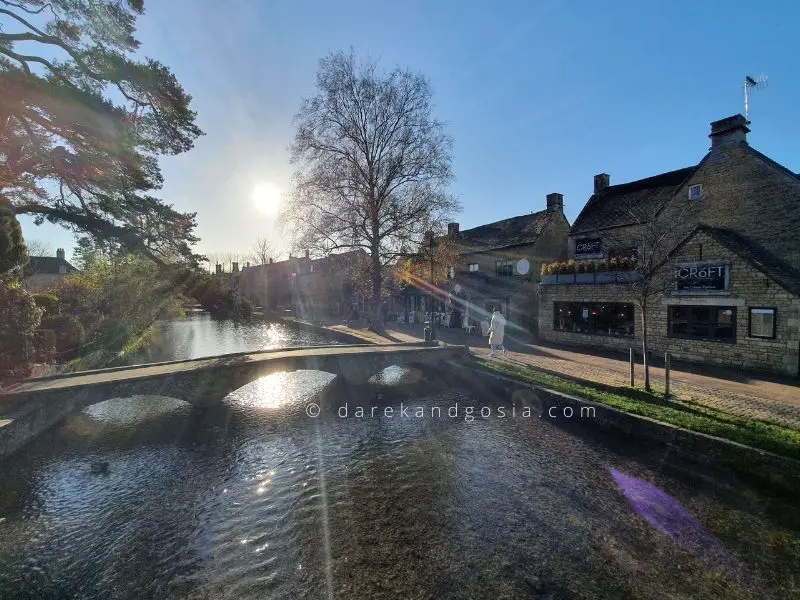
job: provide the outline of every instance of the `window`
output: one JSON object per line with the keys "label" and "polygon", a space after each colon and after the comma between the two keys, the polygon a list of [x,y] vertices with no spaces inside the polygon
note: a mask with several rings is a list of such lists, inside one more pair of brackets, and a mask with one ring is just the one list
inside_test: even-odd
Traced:
{"label": "window", "polygon": [[554,302],[554,330],[589,334],[628,337],[634,337],[634,309],[633,304],[593,302],[576,303]]}
{"label": "window", "polygon": [[698,184],[694,184],[689,187],[689,191],[688,196],[691,201],[700,201],[703,197],[703,190],[702,185]]}
{"label": "window", "polygon": [[727,342],[735,342],[736,334],[735,330],[736,324],[736,307],[690,306],[675,305],[668,308],[668,329],[670,337],[679,337]]}
{"label": "window", "polygon": [[514,261],[510,260],[503,261],[496,261],[496,275],[500,277],[508,277],[514,275]]}
{"label": "window", "polygon": [[479,267],[478,263],[470,263],[469,266],[469,272],[477,272],[479,271]]}
{"label": "window", "polygon": [[456,278],[455,277],[455,268],[454,266],[450,266],[448,269],[448,275],[450,279]]}
{"label": "window", "polygon": [[749,308],[749,334],[751,337],[766,338],[775,338],[775,326],[776,308]]}

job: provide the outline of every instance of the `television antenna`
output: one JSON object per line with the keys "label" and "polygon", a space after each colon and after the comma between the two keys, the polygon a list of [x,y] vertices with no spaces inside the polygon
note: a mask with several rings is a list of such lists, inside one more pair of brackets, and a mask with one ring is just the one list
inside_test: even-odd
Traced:
{"label": "television antenna", "polygon": [[743,88],[744,92],[744,113],[745,119],[748,119],[749,113],[749,96],[750,90],[757,90],[766,88],[768,79],[766,75],[762,74],[754,78],[749,76],[745,77]]}

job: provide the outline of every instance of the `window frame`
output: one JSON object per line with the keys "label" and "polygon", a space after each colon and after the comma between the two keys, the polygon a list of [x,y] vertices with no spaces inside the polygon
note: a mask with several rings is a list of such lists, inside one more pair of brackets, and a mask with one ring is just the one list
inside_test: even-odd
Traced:
{"label": "window frame", "polygon": [[[698,341],[708,341],[718,343],[736,344],[737,340],[737,325],[738,319],[737,310],[738,306],[720,305],[688,304],[671,304],[667,306],[667,337],[675,339],[682,339]],[[691,317],[691,309],[695,309],[700,308],[714,311],[714,319],[708,321],[709,329],[715,331],[718,320],[718,311],[727,310],[732,310],[732,325],[733,337],[729,339],[710,336],[699,336],[673,333],[673,326],[674,322],[673,311],[677,308],[683,308],[688,310]],[[707,323],[705,322],[687,318],[686,323],[690,326],[694,323]]]}
{"label": "window frame", "polygon": [[[495,277],[513,277],[518,274],[516,272],[515,260],[506,259],[502,260],[495,260]],[[505,272],[510,269],[510,274]]]}
{"label": "window frame", "polygon": [[[473,263],[468,263],[468,272],[472,273],[477,272],[479,272],[479,263],[475,262]],[[474,269],[471,267],[475,267]]]}
{"label": "window frame", "polygon": [[[553,332],[568,333],[573,333],[581,335],[588,335],[619,339],[634,339],[636,335],[636,308],[634,302],[602,301],[590,301],[586,302],[576,301],[553,301],[553,321],[552,328]],[[629,307],[632,315],[630,323],[632,327],[630,334],[614,334],[592,329],[594,325],[592,315],[598,315],[604,305],[615,305],[623,307]],[[586,325],[589,330],[585,331],[578,331],[574,329],[562,329],[555,327],[558,320],[558,310],[560,305],[563,307],[579,307],[578,310],[584,311],[588,311]],[[597,309],[598,313],[593,312]]]}
{"label": "window frame", "polygon": [[[756,339],[776,339],[777,321],[777,307],[767,306],[750,306],[748,309],[748,337]],[[768,310],[772,311],[772,336],[753,335],[752,331],[752,320],[753,310]]]}

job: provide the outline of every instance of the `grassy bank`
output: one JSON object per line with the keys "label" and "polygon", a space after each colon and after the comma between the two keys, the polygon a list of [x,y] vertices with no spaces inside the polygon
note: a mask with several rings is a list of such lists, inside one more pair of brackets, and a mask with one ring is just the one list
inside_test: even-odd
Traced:
{"label": "grassy bank", "polygon": [[513,378],[523,382],[538,385],[612,407],[629,413],[646,417],[686,429],[723,438],[792,458],[800,460],[800,431],[734,415],[696,404],[675,400],[668,402],[663,399],[663,393],[649,392],[642,389],[614,387],[575,382],[569,379],[499,361],[476,357],[475,362],[478,369]]}

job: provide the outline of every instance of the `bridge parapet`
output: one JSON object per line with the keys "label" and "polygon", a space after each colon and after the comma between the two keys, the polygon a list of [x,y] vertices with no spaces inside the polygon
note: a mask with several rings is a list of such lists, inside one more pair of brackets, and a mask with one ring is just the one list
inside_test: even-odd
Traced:
{"label": "bridge parapet", "polygon": [[364,384],[371,376],[391,365],[430,367],[467,356],[467,348],[462,346],[434,346],[418,344],[403,344],[387,346],[350,346],[318,347],[221,356],[194,360],[78,373],[64,376],[28,380],[0,396],[0,457],[10,454],[34,437],[72,413],[92,404],[109,399],[142,395],[168,396],[199,405],[217,403],[233,391],[265,375],[276,372],[304,369],[319,370],[335,374],[350,384]]}

